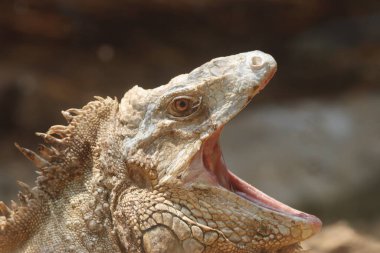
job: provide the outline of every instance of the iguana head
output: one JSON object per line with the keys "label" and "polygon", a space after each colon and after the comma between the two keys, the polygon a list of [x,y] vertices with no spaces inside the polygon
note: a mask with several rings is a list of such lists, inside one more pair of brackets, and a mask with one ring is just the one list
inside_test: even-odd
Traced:
{"label": "iguana head", "polygon": [[[233,174],[225,165],[218,139],[224,125],[243,109],[258,92],[263,89],[276,71],[276,62],[271,56],[259,51],[254,51],[231,56],[217,58],[197,68],[189,73],[175,77],[167,84],[151,90],[145,90],[137,86],[126,93],[119,106],[119,119],[126,129],[121,149],[128,169],[129,184],[134,186],[134,194],[142,194],[141,198],[146,198],[147,202],[137,208],[152,210],[146,218],[136,213],[138,222],[129,225],[135,226],[142,224],[132,233],[143,245],[145,252],[290,252],[296,249],[299,242],[308,238],[320,230],[321,224],[320,220],[314,216],[301,212],[283,204],[266,195]],[[130,189],[117,193],[120,207],[114,208],[119,215],[115,218],[116,222],[123,223],[125,207],[132,205],[134,197]],[[162,251],[154,251],[155,240],[166,234],[171,238]]]}

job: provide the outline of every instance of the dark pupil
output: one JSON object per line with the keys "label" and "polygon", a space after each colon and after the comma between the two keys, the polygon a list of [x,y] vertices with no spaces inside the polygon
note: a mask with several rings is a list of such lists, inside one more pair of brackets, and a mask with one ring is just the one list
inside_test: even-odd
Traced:
{"label": "dark pupil", "polygon": [[182,110],[183,109],[187,107],[187,102],[183,100],[179,102],[179,106]]}

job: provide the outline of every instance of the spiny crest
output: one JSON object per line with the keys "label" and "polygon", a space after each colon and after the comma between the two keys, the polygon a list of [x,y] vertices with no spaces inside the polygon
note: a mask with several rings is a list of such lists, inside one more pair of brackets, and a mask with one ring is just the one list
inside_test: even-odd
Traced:
{"label": "spiny crest", "polygon": [[40,144],[38,148],[38,154],[15,143],[15,145],[25,157],[29,159],[38,169],[37,174],[36,187],[32,189],[26,184],[22,182],[18,182],[20,189],[18,196],[19,200],[19,205],[12,201],[10,208],[0,201],[0,252],[9,252],[27,239],[30,234],[37,229],[39,225],[43,223],[48,211],[45,203],[50,198],[56,198],[62,191],[66,184],[75,177],[82,174],[91,161],[91,157],[96,141],[98,128],[111,115],[111,111],[116,109],[118,104],[116,99],[96,97],[97,100],[89,103],[81,109],[71,109],[61,112],[69,124],[67,126],[57,125],[53,126],[45,133],[37,133],[37,135],[42,137],[47,145]]}
{"label": "spiny crest", "polygon": [[42,224],[43,218],[47,215],[45,210],[41,208],[43,200],[45,201],[43,193],[36,188],[32,189],[26,184],[22,182],[18,182],[20,189],[18,196],[19,200],[19,204],[16,204],[13,200],[11,203],[11,207],[9,207],[0,200],[0,251],[5,252],[9,252],[27,239],[32,232],[38,229],[39,225]]}
{"label": "spiny crest", "polygon": [[70,109],[61,112],[69,124],[67,126],[61,125],[54,125],[45,133],[36,133],[36,135],[42,137],[47,145],[41,144],[38,149],[38,154],[28,149],[21,147],[16,143],[15,145],[21,152],[27,158],[38,168],[37,186],[52,196],[56,196],[68,182],[77,176],[83,174],[86,163],[91,160],[92,151],[96,142],[97,132],[100,124],[107,119],[112,109],[117,105],[117,101],[110,98],[94,97],[97,99],[89,103],[81,109]]}

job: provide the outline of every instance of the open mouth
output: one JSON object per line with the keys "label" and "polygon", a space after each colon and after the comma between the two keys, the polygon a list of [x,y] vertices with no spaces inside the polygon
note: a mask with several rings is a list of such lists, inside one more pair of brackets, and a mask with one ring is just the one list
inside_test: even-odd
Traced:
{"label": "open mouth", "polygon": [[193,180],[210,183],[216,186],[220,186],[236,194],[259,207],[297,219],[299,219],[310,225],[313,231],[318,232],[321,227],[321,222],[317,217],[300,211],[290,207],[276,200],[257,189],[234,174],[228,169],[224,161],[222,152],[219,143],[219,139],[222,128],[220,128],[205,140],[201,148],[194,157],[189,167],[189,171],[193,171],[193,177],[187,178],[193,181]]}

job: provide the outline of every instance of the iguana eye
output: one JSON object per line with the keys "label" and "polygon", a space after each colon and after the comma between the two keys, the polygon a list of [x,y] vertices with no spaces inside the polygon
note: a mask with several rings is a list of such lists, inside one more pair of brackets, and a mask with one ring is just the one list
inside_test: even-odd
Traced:
{"label": "iguana eye", "polygon": [[183,99],[178,99],[174,101],[175,104],[174,105],[175,109],[179,112],[183,112],[188,110],[190,107],[190,101],[188,99],[182,98]]}
{"label": "iguana eye", "polygon": [[201,102],[201,99],[187,96],[178,96],[180,97],[175,97],[170,103],[168,107],[168,111],[172,116],[177,117],[185,117],[189,116],[198,110]]}

